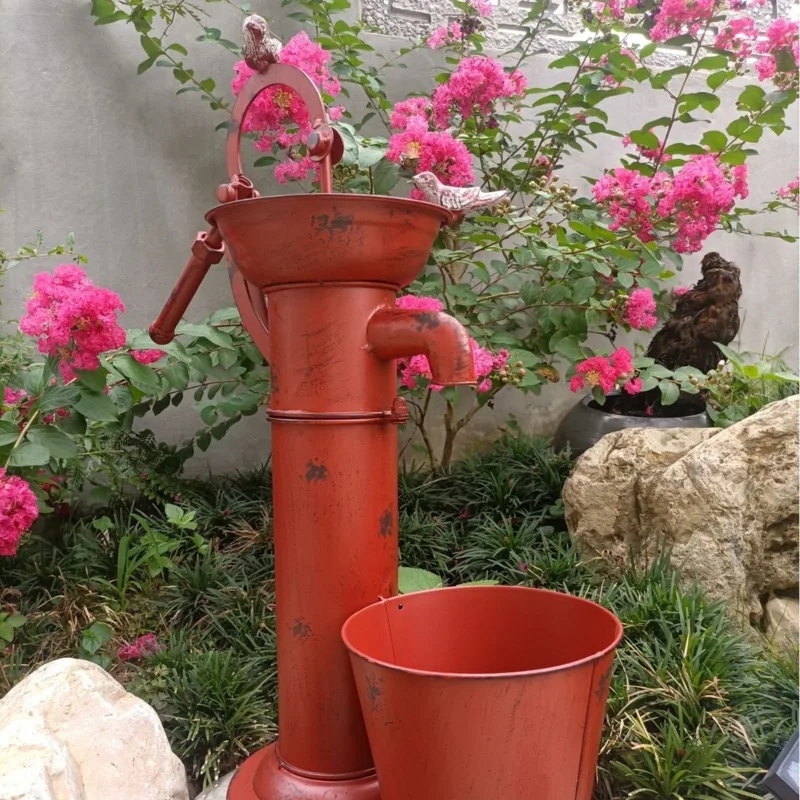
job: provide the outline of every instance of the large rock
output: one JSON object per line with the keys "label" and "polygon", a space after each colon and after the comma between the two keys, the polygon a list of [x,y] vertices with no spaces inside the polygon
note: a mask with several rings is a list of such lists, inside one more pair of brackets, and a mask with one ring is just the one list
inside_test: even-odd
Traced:
{"label": "large rock", "polygon": [[774,597],[765,605],[765,611],[767,634],[771,641],[782,647],[792,650],[798,645],[798,630],[800,622],[800,604],[797,597]]}
{"label": "large rock", "polygon": [[608,435],[580,458],[564,489],[567,525],[586,554],[621,563],[631,553],[644,562],[664,546],[671,548],[673,563],[680,566],[685,580],[699,582],[712,597],[726,601],[733,614],[743,620],[761,615],[761,600],[774,592],[785,592],[798,586],[798,397],[772,404],[757,414],[725,430],[635,429]]}
{"label": "large rock", "polygon": [[229,786],[235,775],[235,771],[221,778],[214,786],[209,788],[197,796],[196,800],[226,800]]}
{"label": "large rock", "polygon": [[189,799],[184,769],[179,759],[172,753],[156,712],[143,701],[130,694],[99,666],[83,660],[61,659],[41,667],[18,684],[0,702],[0,800],[181,800]]}

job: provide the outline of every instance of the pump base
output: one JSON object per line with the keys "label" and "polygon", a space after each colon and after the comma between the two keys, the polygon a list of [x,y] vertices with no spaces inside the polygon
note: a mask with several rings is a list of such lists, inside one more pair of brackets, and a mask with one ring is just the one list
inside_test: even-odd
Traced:
{"label": "pump base", "polygon": [[339,780],[316,780],[297,775],[281,767],[276,754],[276,745],[272,744],[253,755],[241,766],[231,783],[227,795],[227,800],[381,800],[377,779],[375,775],[353,779]]}

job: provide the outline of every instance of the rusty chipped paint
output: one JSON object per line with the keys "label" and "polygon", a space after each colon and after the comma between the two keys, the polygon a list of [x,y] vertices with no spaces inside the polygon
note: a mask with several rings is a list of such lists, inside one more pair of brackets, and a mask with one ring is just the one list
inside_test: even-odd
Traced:
{"label": "rusty chipped paint", "polygon": [[328,478],[329,474],[327,467],[323,464],[315,464],[314,461],[309,461],[307,465],[307,469],[305,477],[307,482],[319,482],[324,481]]}
{"label": "rusty chipped paint", "polygon": [[312,227],[318,233],[327,233],[330,239],[337,235],[343,234],[350,230],[354,223],[354,215],[350,214],[344,214],[337,212],[334,206],[333,215],[323,214],[312,217]]}
{"label": "rusty chipped paint", "polygon": [[388,508],[381,515],[381,520],[379,524],[378,531],[382,537],[392,536],[392,529],[394,528],[393,521],[392,508]]}
{"label": "rusty chipped paint", "polygon": [[292,633],[294,637],[303,641],[304,641],[310,638],[312,634],[312,627],[301,618],[296,620],[292,628]]}
{"label": "rusty chipped paint", "polygon": [[418,323],[417,327],[417,331],[432,330],[436,328],[442,323],[439,314],[436,312],[424,311],[414,312],[413,316],[414,320]]}

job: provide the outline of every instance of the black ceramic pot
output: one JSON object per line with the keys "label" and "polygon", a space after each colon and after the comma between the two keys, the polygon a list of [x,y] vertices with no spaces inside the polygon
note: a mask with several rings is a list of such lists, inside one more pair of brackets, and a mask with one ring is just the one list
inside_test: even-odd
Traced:
{"label": "black ceramic pot", "polygon": [[606,434],[630,428],[702,428],[711,427],[711,421],[705,411],[693,410],[686,414],[666,417],[629,416],[610,413],[596,404],[591,396],[587,396],[574,406],[561,422],[554,437],[553,443],[554,449],[559,450],[569,445],[573,455],[580,455],[593,446]]}

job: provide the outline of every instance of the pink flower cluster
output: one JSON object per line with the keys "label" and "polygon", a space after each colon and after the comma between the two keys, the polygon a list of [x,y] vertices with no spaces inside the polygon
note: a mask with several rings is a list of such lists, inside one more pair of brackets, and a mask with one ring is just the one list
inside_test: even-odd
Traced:
{"label": "pink flower cluster", "polygon": [[748,59],[753,53],[755,44],[759,35],[759,31],[753,19],[749,17],[741,17],[728,20],[724,28],[720,31],[715,40],[714,47],[735,53],[739,60]]}
{"label": "pink flower cluster", "polygon": [[686,294],[690,291],[690,287],[682,286],[673,288],[672,292],[673,296],[677,298]]}
{"label": "pink flower cluster", "polygon": [[606,394],[614,391],[619,383],[623,381],[625,391],[629,394],[638,394],[642,388],[642,380],[633,377],[634,369],[631,353],[623,347],[613,352],[610,356],[594,356],[576,365],[576,374],[570,381],[569,387],[572,392],[578,392],[587,386],[598,387]]}
{"label": "pink flower cluster", "polygon": [[607,11],[610,16],[614,18],[620,19],[624,17],[626,9],[638,6],[638,0],[607,0],[605,3],[599,0],[593,4],[594,11],[598,15],[602,15]]}
{"label": "pink flower cluster", "polygon": [[797,206],[800,200],[800,175],[798,178],[790,182],[784,187],[779,188],[776,193],[779,198],[787,202]]}
{"label": "pink flower cluster", "polygon": [[150,633],[140,637],[132,644],[124,646],[119,650],[118,657],[121,661],[128,661],[142,659],[149,657],[155,654],[164,647],[157,642],[154,634]]}
{"label": "pink flower cluster", "polygon": [[661,171],[652,179],[635,171],[619,167],[604,175],[591,189],[597,202],[607,206],[613,221],[608,227],[615,232],[623,227],[637,234],[643,242],[651,241],[654,237],[651,218],[653,209],[652,200],[657,187],[667,175]]}
{"label": "pink flower cluster", "polygon": [[655,19],[655,25],[650,32],[650,36],[653,41],[664,41],[687,33],[692,36],[696,36],[702,24],[707,23],[713,16],[715,4],[715,0],[663,0]]}
{"label": "pink flower cluster", "polygon": [[[251,106],[242,126],[242,131],[261,133],[255,144],[257,150],[271,152],[274,144],[283,149],[290,149],[304,142],[312,130],[307,110],[300,98],[293,90],[283,86],[275,86],[267,89],[258,96]],[[306,32],[300,32],[291,38],[282,49],[280,62],[295,66],[306,72],[320,89],[330,97],[334,97],[342,91],[339,80],[328,71],[332,55],[315,42],[311,41]],[[316,173],[317,165],[309,157],[301,157],[276,166],[275,173],[278,180],[283,183],[290,179],[300,179]],[[232,90],[237,97],[244,85],[254,72],[243,60],[234,65],[236,76],[232,82]],[[335,106],[328,109],[330,120],[337,120],[343,116],[343,107]]]}
{"label": "pink flower cluster", "polygon": [[29,529],[37,518],[39,513],[37,500],[28,483],[18,476],[8,475],[5,468],[0,468],[0,556],[13,556],[17,552],[19,541],[23,533]]}
{"label": "pink flower cluster", "polygon": [[117,294],[110,290],[94,286],[81,268],[73,264],[56,266],[52,274],[40,273],[35,276],[33,294],[26,304],[27,314],[20,320],[20,331],[37,338],[39,351],[59,360],[59,370],[64,380],[69,381],[75,377],[75,370],[95,370],[100,364],[98,357],[101,353],[124,346],[126,337],[125,332],[117,323],[116,315],[125,308]]}
{"label": "pink flower cluster", "polygon": [[[765,33],[766,38],[758,43],[756,50],[763,57],[756,63],[756,70],[761,81],[772,78],[777,88],[786,89],[797,86],[798,76],[796,65],[800,63],[799,40],[798,31],[800,27],[798,23],[784,18],[778,18],[772,22]],[[791,53],[796,68],[790,72],[779,70],[776,56],[782,52]]]}
{"label": "pink flower cluster", "polygon": [[517,70],[510,74],[506,73],[501,63],[493,58],[482,56],[471,56],[462,60],[447,82],[436,89],[433,95],[433,118],[436,125],[441,128],[446,128],[450,123],[452,113],[457,112],[463,122],[471,117],[476,110],[483,115],[490,114],[498,100],[507,100],[523,96],[527,84],[525,76]]}
{"label": "pink flower cluster", "polygon": [[148,365],[156,362],[163,358],[165,354],[164,351],[153,349],[147,349],[143,350],[135,350],[131,351],[131,355],[139,364]]}
{"label": "pink flower cluster", "polygon": [[639,330],[649,330],[657,324],[657,317],[655,316],[656,304],[652,292],[649,288],[635,289],[630,295],[625,307],[624,316],[627,323],[633,328]]}
{"label": "pink flower cluster", "polygon": [[715,155],[695,155],[673,177],[664,172],[659,172],[651,178],[624,168],[618,168],[604,176],[594,185],[592,191],[597,202],[606,206],[613,220],[609,228],[616,231],[624,227],[636,234],[644,243],[654,238],[654,218],[668,220],[675,225],[676,229],[673,245],[677,252],[698,252],[703,242],[719,223],[721,214],[729,212],[733,208],[736,197],[746,198],[748,192],[746,165],[729,166],[720,163]]}
{"label": "pink flower cluster", "polygon": [[[471,339],[471,345],[476,377],[479,381],[477,391],[482,393],[490,391],[493,385],[490,375],[502,369],[508,361],[509,355],[508,350],[502,349],[496,354],[478,344],[476,340]],[[427,356],[417,355],[397,362],[401,376],[400,384],[410,389],[417,388],[417,378],[433,379]],[[405,295],[397,299],[396,305],[400,308],[437,312],[443,310],[443,304],[435,298]],[[443,386],[430,383],[429,388],[433,391],[441,391]]]}
{"label": "pink flower cluster", "polygon": [[[14,406],[28,394],[25,391],[20,389],[19,390],[8,387],[5,387],[3,405],[6,406]],[[0,417],[4,411],[5,410],[0,410]]]}
{"label": "pink flower cluster", "polygon": [[716,228],[721,214],[732,210],[736,196],[745,198],[748,194],[746,165],[740,165],[730,168],[723,168],[714,155],[697,155],[685,164],[677,174],[664,182],[664,194],[658,204],[657,211],[662,218],[669,218],[678,226],[673,248],[678,252],[696,252],[700,250],[703,242]]}
{"label": "pink flower cluster", "polygon": [[456,21],[436,29],[427,41],[427,45],[433,49],[463,41],[467,37],[467,33],[462,27],[460,23]]}

